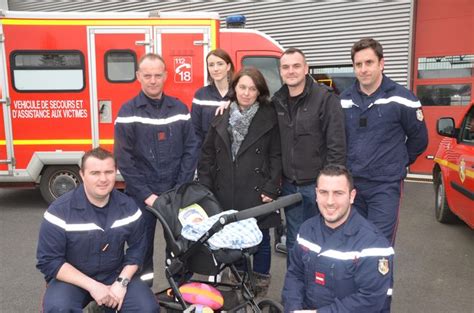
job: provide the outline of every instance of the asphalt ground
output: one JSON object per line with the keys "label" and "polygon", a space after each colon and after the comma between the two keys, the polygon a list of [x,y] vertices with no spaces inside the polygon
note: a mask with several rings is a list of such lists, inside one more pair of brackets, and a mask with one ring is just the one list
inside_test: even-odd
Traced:
{"label": "asphalt ground", "polygon": [[[434,218],[434,192],[431,184],[406,182],[405,186],[396,244],[395,282],[392,306],[392,313],[416,312],[447,313],[474,313],[474,231],[461,222],[448,225],[437,223]],[[39,190],[23,189],[0,189],[0,312],[9,313],[38,312],[45,287],[43,277],[35,267],[36,246],[39,226],[44,212],[47,206],[40,196]],[[269,297],[279,302],[286,268],[286,255],[278,253],[272,253],[272,280]],[[157,234],[155,242],[155,291],[166,286],[164,275],[164,243],[161,229],[157,226]]]}

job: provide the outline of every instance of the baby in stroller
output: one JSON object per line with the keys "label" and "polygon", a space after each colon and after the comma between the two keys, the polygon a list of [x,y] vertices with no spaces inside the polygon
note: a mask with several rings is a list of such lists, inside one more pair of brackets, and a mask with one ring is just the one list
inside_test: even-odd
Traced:
{"label": "baby in stroller", "polygon": [[[149,209],[160,222],[163,229],[167,252],[165,275],[171,288],[159,292],[157,296],[161,306],[171,311],[181,311],[191,312],[193,307],[191,302],[187,302],[179,288],[187,283],[194,282],[210,285],[223,295],[223,305],[216,310],[231,312],[247,311],[260,312],[264,311],[275,312],[282,312],[281,304],[269,299],[263,299],[257,303],[254,296],[255,282],[252,276],[252,271],[247,271],[241,276],[233,264],[243,260],[247,269],[251,268],[251,256],[256,250],[258,243],[258,234],[248,239],[244,248],[228,247],[223,247],[221,242],[226,242],[225,237],[213,236],[229,224],[266,214],[302,200],[299,194],[283,197],[275,201],[242,211],[219,216],[207,231],[202,231],[203,235],[198,235],[192,240],[186,239],[183,235],[183,222],[186,226],[186,220],[193,221],[197,224],[211,218],[216,215],[222,213],[222,209],[212,192],[197,182],[184,184],[161,195]],[[190,280],[193,274],[216,276],[227,268],[229,268],[236,284],[219,282],[215,278],[213,282]],[[189,238],[191,232],[185,230],[184,235]],[[193,303],[198,305],[203,303]]]}

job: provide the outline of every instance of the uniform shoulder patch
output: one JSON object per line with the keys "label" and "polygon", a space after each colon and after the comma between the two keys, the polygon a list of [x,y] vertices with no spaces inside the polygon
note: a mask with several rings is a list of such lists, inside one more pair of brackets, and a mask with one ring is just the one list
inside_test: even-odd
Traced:
{"label": "uniform shoulder patch", "polygon": [[424,120],[424,116],[422,110],[423,109],[418,109],[417,108],[416,113],[417,118],[420,122]]}
{"label": "uniform shoulder patch", "polygon": [[378,260],[378,271],[383,275],[384,275],[388,274],[390,270],[389,267],[389,260],[385,258],[383,258]]}

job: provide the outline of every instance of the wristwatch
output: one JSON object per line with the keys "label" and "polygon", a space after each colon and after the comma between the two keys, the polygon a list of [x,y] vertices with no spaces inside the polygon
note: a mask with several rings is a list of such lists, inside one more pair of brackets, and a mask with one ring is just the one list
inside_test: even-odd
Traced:
{"label": "wristwatch", "polygon": [[128,283],[129,285],[130,280],[128,278],[118,277],[117,277],[116,281],[120,283],[122,287],[127,287]]}

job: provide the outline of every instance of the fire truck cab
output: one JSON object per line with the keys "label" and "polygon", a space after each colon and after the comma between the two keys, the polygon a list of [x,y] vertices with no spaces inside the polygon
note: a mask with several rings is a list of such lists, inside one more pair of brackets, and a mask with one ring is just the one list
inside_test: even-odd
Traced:
{"label": "fire truck cab", "polygon": [[43,13],[0,11],[0,186],[39,186],[44,198],[48,203],[80,183],[79,162],[84,152],[94,147],[101,146],[109,150],[113,149],[114,121],[122,104],[139,92],[140,86],[135,77],[137,62],[141,56],[149,52],[159,53],[164,59],[167,67],[168,77],[164,90],[166,94],[174,96],[190,106],[195,91],[207,83],[205,57],[210,50],[220,47],[226,50],[232,57],[237,70],[244,65],[253,65],[259,68],[265,76],[273,93],[281,85],[278,69],[278,59],[283,49],[278,43],[263,33],[245,28],[221,29],[218,14],[209,12],[194,12],[190,13],[174,12],[87,13],[87,17],[82,13]]}

